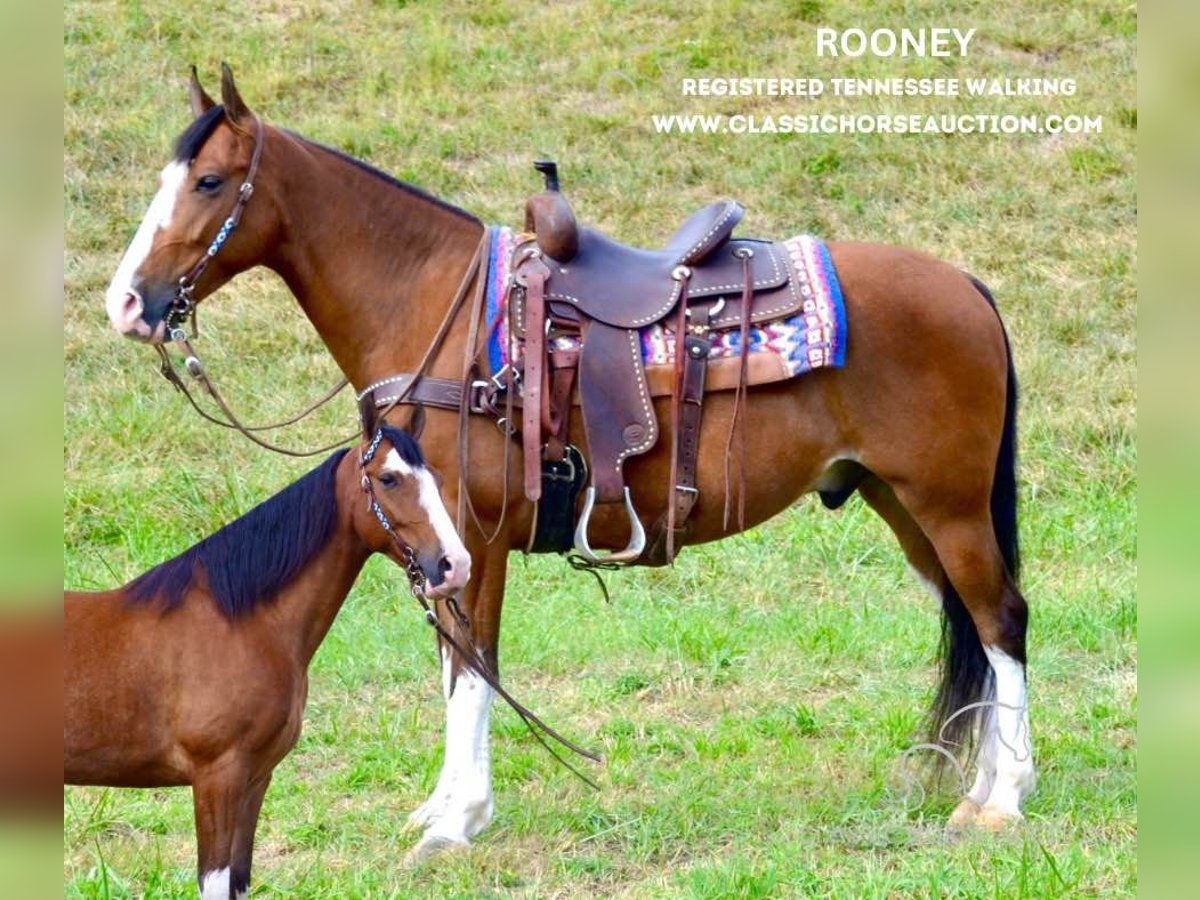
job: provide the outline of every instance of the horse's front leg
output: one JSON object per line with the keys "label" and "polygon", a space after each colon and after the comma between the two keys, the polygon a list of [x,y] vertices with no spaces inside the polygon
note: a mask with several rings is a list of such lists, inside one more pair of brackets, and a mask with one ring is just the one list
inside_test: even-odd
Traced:
{"label": "horse's front leg", "polygon": [[[494,691],[443,644],[442,653],[443,688],[447,703],[445,753],[442,770],[432,796],[409,817],[409,826],[425,828],[424,834],[407,859],[417,862],[442,849],[464,846],[492,820],[493,806],[490,760],[489,717]],[[463,592],[462,605],[470,620],[472,639],[493,671],[498,671],[497,659],[500,613],[504,590],[508,550],[497,543],[473,555],[473,577]],[[443,622],[458,639],[462,634],[448,622]]]}

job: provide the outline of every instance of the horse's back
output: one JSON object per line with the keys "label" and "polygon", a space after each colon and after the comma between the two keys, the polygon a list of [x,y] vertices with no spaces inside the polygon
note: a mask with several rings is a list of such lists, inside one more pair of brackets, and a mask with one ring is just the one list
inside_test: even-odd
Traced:
{"label": "horse's back", "polygon": [[851,345],[862,331],[882,330],[888,333],[923,341],[931,351],[945,343],[970,345],[972,350],[990,348],[993,362],[1005,367],[1007,360],[1001,328],[990,299],[979,290],[970,276],[952,264],[917,249],[896,245],[862,242],[831,242],[827,245],[842,289],[849,323]]}

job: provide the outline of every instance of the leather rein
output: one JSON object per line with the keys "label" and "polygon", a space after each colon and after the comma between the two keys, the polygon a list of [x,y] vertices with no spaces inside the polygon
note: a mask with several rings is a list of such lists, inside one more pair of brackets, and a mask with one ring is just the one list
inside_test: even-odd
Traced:
{"label": "leather rein", "polygon": [[254,181],[261,159],[263,147],[263,127],[260,119],[255,119],[255,142],[245,179],[241,185],[233,209],[206,250],[188,272],[180,278],[175,293],[164,318],[169,341],[184,355],[184,366],[189,375],[199,383],[216,404],[224,418],[217,417],[205,410],[197,401],[176,369],[173,361],[162,344],[153,345],[160,358],[160,374],[183,394],[198,414],[211,423],[237,431],[260,447],[292,457],[309,457],[325,453],[352,440],[357,432],[333,443],[310,451],[298,451],[278,446],[258,436],[259,432],[270,431],[296,423],[311,414],[337,396],[349,383],[344,377],[318,399],[293,416],[272,424],[253,426],[244,425],[219,392],[193,347],[183,325],[191,317],[193,333],[197,333],[195,285],[241,221],[242,215],[254,191]]}
{"label": "leather rein", "polygon": [[359,464],[362,491],[366,494],[368,506],[392,541],[401,558],[410,587],[410,592],[422,608],[425,620],[435,631],[440,639],[455,651],[465,666],[474,672],[512,708],[530,733],[554,758],[593,789],[599,789],[594,782],[560,756],[547,742],[547,737],[575,753],[595,762],[601,762],[600,755],[577,744],[562,735],[512,696],[501,683],[499,678],[480,652],[472,639],[469,620],[453,595],[443,598],[454,628],[466,640],[460,640],[441,623],[426,590],[427,580],[412,549],[398,534],[377,499],[372,481],[365,468],[373,458],[384,435],[381,423],[366,448],[360,451]]}

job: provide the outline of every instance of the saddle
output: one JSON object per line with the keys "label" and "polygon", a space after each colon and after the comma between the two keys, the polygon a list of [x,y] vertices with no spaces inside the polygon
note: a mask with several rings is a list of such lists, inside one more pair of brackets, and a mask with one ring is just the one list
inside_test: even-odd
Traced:
{"label": "saddle", "polygon": [[[778,243],[731,237],[745,210],[733,200],[715,202],[691,215],[659,251],[622,245],[596,230],[580,226],[560,188],[553,162],[534,164],[546,177],[546,189],[526,203],[526,238],[514,250],[509,305],[511,327],[523,349],[518,362],[526,497],[540,506],[530,550],[561,550],[561,510],[545,509],[544,488],[573,513],[576,496],[557,487],[572,450],[567,443],[567,426],[573,407],[578,406],[586,435],[590,478],[572,543],[585,562],[661,564],[671,561],[686,532],[686,521],[697,499],[696,472],[702,405],[710,368],[720,362],[723,375],[712,388],[737,390],[733,428],[737,427],[747,384],[776,379],[769,373],[751,378],[748,344],[752,325],[793,315],[803,304],[789,256]],[[651,398],[672,397],[672,460],[667,511],[653,526],[650,542],[634,508],[623,474],[624,460],[651,450],[660,432]],[[626,548],[603,556],[593,551],[588,542],[588,524],[595,505],[623,503],[631,532]],[[642,331],[657,326],[673,336],[674,366],[644,366]],[[715,333],[737,329],[740,351],[737,359],[709,360]]]}

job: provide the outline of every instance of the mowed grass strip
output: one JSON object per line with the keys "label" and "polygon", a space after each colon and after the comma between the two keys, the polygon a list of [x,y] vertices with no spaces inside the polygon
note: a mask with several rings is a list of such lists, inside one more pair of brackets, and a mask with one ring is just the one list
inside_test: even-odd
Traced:
{"label": "mowed grass strip", "polygon": [[[1020,461],[1026,594],[1032,606],[1030,689],[1039,783],[1019,832],[950,840],[940,827],[954,797],[916,791],[902,753],[916,740],[935,674],[937,606],[912,579],[889,532],[857,499],[832,515],[808,499],[753,533],[686,552],[674,569],[611,575],[612,604],[557,559],[512,560],[501,650],[507,681],[524,701],[607,758],[594,794],[551,761],[502,707],[493,718],[497,818],[471,851],[405,870],[403,820],[431,791],[440,763],[442,706],[434,647],[393,566],[372,561],[314,663],[305,732],[268,792],[256,853],[257,896],[1044,896],[1132,894],[1136,886],[1135,8],[1119,3],[905,4],[903,17],[833,1],[702,4],[685,14],[673,2],[480,6],[463,2],[280,3],[220,9],[161,3],[71,3],[65,20],[65,575],[70,587],[113,586],[186,547],[307,470],[199,421],[156,373],[151,351],[116,339],[103,313],[103,291],[149,200],[175,134],[187,123],[185,75],[194,61],[213,91],[220,59],[232,63],[247,102],[270,121],[347,151],[495,222],[520,225],[522,200],[539,185],[528,161],[554,156],[580,217],[628,241],[656,244],[694,207],[724,194],[747,205],[746,233],[887,241],[916,246],[972,271],[993,287],[1010,332],[1022,385]],[[680,78],[733,75],[1076,77],[1076,97],[963,101],[964,112],[1078,112],[1105,116],[1101,136],[964,137],[655,135],[651,114],[808,112],[795,98],[680,98]],[[64,804],[64,879],[70,897],[194,896],[194,843],[189,792],[68,789]],[[267,272],[244,274],[203,306],[201,343],[210,369],[240,411],[264,421],[299,408],[339,375],[281,282]],[[816,27],[977,26],[968,60],[859,60],[817,67],[811,37]],[[354,428],[352,403],[344,397],[285,439],[310,445]],[[819,111],[941,111],[937,102],[825,99]]]}

